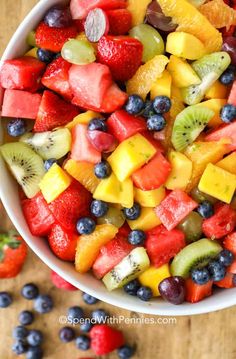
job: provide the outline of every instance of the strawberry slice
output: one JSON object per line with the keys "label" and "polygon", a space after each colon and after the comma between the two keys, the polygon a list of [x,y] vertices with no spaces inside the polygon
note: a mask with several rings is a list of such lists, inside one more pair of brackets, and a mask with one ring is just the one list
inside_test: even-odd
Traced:
{"label": "strawberry slice", "polygon": [[99,8],[105,10],[113,9],[124,8],[127,6],[127,2],[124,0],[71,0],[70,4],[70,8],[73,20],[74,19],[85,19],[87,16],[90,10],[92,10],[96,8]]}
{"label": "strawberry slice", "polygon": [[108,18],[110,26],[110,31],[109,29],[110,34],[115,35],[124,35],[128,33],[132,26],[132,15],[130,11],[126,9],[117,9],[115,10],[110,10],[106,11]]}
{"label": "strawberry slice", "polygon": [[78,235],[77,235],[72,231],[65,230],[61,225],[57,224],[55,224],[52,228],[51,232],[48,238],[50,248],[57,257],[65,261],[74,261],[75,259],[76,248],[78,239]]}

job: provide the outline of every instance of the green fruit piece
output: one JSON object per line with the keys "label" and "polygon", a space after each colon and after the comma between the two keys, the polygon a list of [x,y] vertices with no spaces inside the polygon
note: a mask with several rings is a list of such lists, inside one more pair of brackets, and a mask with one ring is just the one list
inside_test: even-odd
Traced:
{"label": "green fruit piece", "polygon": [[155,30],[152,26],[145,24],[141,24],[137,26],[136,26],[130,30],[129,34],[130,36],[135,38],[140,41],[143,45],[144,49],[143,50],[143,57],[142,59],[145,63],[153,58],[157,55],[159,55],[164,54],[165,50],[164,42],[161,36],[157,30]]}
{"label": "green fruit piece", "polygon": [[53,158],[55,159],[59,159],[66,155],[70,151],[71,145],[71,135],[70,131],[66,128],[57,129],[57,130],[38,133],[33,134],[31,132],[24,135],[19,140],[27,144],[45,160]]}
{"label": "green fruit piece", "polygon": [[122,287],[130,281],[136,278],[144,271],[150,266],[149,258],[144,247],[139,247],[132,250],[130,254],[127,256],[116,266],[108,273],[104,276],[103,281],[105,285],[109,291]]}
{"label": "green fruit piece", "polygon": [[61,53],[62,57],[67,61],[73,64],[82,65],[91,63],[95,61],[96,59],[94,46],[87,40],[85,39],[75,40],[77,39],[69,39],[63,46]]}
{"label": "green fruit piece", "polygon": [[197,188],[199,187],[194,187],[190,194],[191,194],[192,199],[193,199],[198,203],[200,203],[204,201],[208,201],[213,204],[215,204],[217,201],[217,199],[209,195],[202,192]]}
{"label": "green fruit piece", "polygon": [[175,257],[171,264],[170,270],[173,276],[180,276],[184,278],[188,277],[190,272],[193,268],[206,266],[210,260],[216,257],[220,252],[222,248],[218,242],[204,238],[196,242],[192,243],[188,245],[179,252]]}
{"label": "green fruit piece", "polygon": [[27,197],[30,198],[34,197],[40,190],[39,188],[39,184],[45,173],[44,164],[42,158],[31,149],[30,147],[23,143],[18,142],[16,143],[9,143],[5,144],[0,147],[0,151],[4,159],[8,165],[10,170],[17,181],[22,187]]}
{"label": "green fruit piece", "polygon": [[182,221],[180,223],[178,226],[178,230],[179,228],[185,234],[185,238],[186,242],[190,243],[199,240],[202,236],[202,227],[203,219],[198,213],[193,211]]}
{"label": "green fruit piece", "polygon": [[107,213],[104,216],[97,219],[97,223],[100,224],[111,224],[117,227],[118,228],[122,227],[125,221],[125,218],[123,212],[117,208],[113,207],[109,207],[109,209]]}
{"label": "green fruit piece", "polygon": [[35,34],[36,35],[35,31],[31,31],[30,33],[29,31],[28,37],[27,35],[26,41],[28,45],[33,47],[37,47],[36,40]]}
{"label": "green fruit piece", "polygon": [[182,151],[190,144],[195,140],[204,129],[208,123],[215,114],[213,111],[205,107],[201,106],[194,105],[196,106],[190,106],[186,108],[181,112],[177,116],[174,123],[171,140],[174,147],[177,151]]}
{"label": "green fruit piece", "polygon": [[192,63],[192,67],[199,77],[201,78],[202,82],[198,85],[193,85],[186,88],[181,89],[181,92],[184,102],[189,105],[193,105],[199,103],[203,99],[206,92],[215,82],[227,68],[231,62],[230,56],[225,52],[216,52],[211,54],[203,56],[202,58]]}

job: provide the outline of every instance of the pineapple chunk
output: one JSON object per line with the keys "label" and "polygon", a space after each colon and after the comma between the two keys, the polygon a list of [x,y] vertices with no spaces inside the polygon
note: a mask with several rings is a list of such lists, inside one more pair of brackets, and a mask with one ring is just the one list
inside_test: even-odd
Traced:
{"label": "pineapple chunk", "polygon": [[193,85],[200,84],[201,82],[200,78],[198,76],[193,69],[190,64],[189,64],[184,60],[177,57],[171,54],[169,63],[167,69],[171,75],[172,77],[173,85],[180,88],[187,87]]}
{"label": "pineapple chunk", "polygon": [[152,289],[153,295],[156,296],[160,296],[160,291],[159,293],[158,287],[162,280],[171,276],[168,263],[158,268],[152,266],[142,273],[138,278],[138,279],[142,286],[147,286]]}
{"label": "pineapple chunk", "polygon": [[100,118],[102,117],[99,113],[92,111],[88,111],[83,113],[82,113],[78,115],[70,122],[64,127],[69,128],[67,129],[72,130],[72,128],[78,124],[88,124],[92,119],[96,118]]}
{"label": "pineapple chunk", "polygon": [[229,92],[229,88],[222,84],[217,80],[210,88],[206,93],[205,96],[206,99],[226,99],[228,96]]}
{"label": "pineapple chunk", "polygon": [[33,57],[37,59],[38,59],[37,53],[38,49],[39,48],[35,47],[31,49],[27,52],[26,52],[24,56],[29,57]]}
{"label": "pineapple chunk", "polygon": [[152,0],[128,0],[128,10],[131,12],[132,16],[132,26],[135,26],[143,23],[145,18],[146,14],[147,7]]}
{"label": "pineapple chunk", "polygon": [[109,157],[107,160],[111,166],[114,172],[117,177],[121,182],[128,178],[135,171],[140,168],[152,158],[155,154],[156,150],[152,144],[145,138],[141,134],[136,134],[121,143]]}
{"label": "pineapple chunk", "polygon": [[207,125],[209,127],[216,127],[222,124],[222,121],[220,117],[220,111],[223,106],[227,103],[227,100],[223,99],[209,99],[211,100],[204,101],[198,104],[198,106],[203,106],[208,108],[214,111],[215,113],[214,117],[211,119]]}
{"label": "pineapple chunk", "polygon": [[236,152],[233,152],[220,161],[216,163],[217,166],[235,175],[236,175]]}
{"label": "pineapple chunk", "polygon": [[41,181],[39,185],[39,186],[44,197],[47,203],[51,203],[54,200],[63,192],[68,188],[72,181],[71,177],[58,165],[55,163],[48,171],[44,176]]}
{"label": "pineapple chunk", "polygon": [[167,40],[166,47],[166,51],[176,56],[181,57],[185,59],[192,60],[196,60],[204,56],[205,52],[204,45],[198,38],[191,34],[184,32],[173,32],[168,35]]}
{"label": "pineapple chunk", "polygon": [[89,192],[94,193],[94,192],[101,181],[95,176],[94,171],[94,164],[87,162],[77,162],[71,159],[69,159],[64,166],[64,168],[68,173],[85,187]]}
{"label": "pineapple chunk", "polygon": [[134,230],[138,229],[140,230],[147,231],[152,229],[157,226],[161,224],[161,222],[159,218],[157,216],[154,211],[154,208],[143,207],[141,211],[141,214],[138,219],[134,220],[129,220],[127,221],[131,229]]}
{"label": "pineapple chunk", "polygon": [[170,190],[179,189],[185,190],[188,184],[192,174],[192,163],[190,159],[189,159],[183,154],[179,152],[171,151],[168,156],[168,158],[172,168],[172,170],[165,184],[165,187]]}
{"label": "pineapple chunk", "polygon": [[165,198],[166,192],[164,186],[161,186],[160,188],[153,190],[148,191],[144,191],[140,189],[136,188],[134,190],[134,197],[136,201],[137,202],[143,207],[155,207],[160,204],[163,199]]}
{"label": "pineapple chunk", "polygon": [[236,176],[229,172],[213,164],[209,163],[206,168],[203,174],[199,183],[199,189],[203,192],[228,204],[230,203],[234,194],[236,187]]}
{"label": "pineapple chunk", "polygon": [[166,96],[170,98],[171,96],[171,90],[172,78],[168,71],[166,70],[164,70],[162,76],[156,80],[151,89],[151,100],[152,100],[157,96]]}

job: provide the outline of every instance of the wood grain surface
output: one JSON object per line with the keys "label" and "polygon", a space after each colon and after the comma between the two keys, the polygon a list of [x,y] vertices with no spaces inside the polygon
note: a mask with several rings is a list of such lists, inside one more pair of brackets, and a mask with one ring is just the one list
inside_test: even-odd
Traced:
{"label": "wood grain surface", "polygon": [[[236,307],[207,315],[176,318],[176,323],[154,325],[148,324],[126,324],[122,323],[118,326],[124,331],[128,342],[137,345],[137,354],[133,359],[236,359],[236,321],[234,317],[236,313]],[[61,344],[58,338],[58,330],[62,327],[59,323],[59,317],[65,315],[68,307],[74,305],[83,305],[88,313],[92,309],[82,303],[80,292],[64,292],[56,289],[50,282],[50,271],[31,251],[23,271],[16,279],[0,281],[0,291],[9,290],[14,298],[14,304],[6,310],[0,309],[0,359],[11,359],[15,357],[11,352],[12,341],[11,336],[12,329],[17,323],[18,313],[22,310],[32,308],[32,303],[25,300],[20,296],[20,289],[25,282],[33,281],[39,285],[41,292],[51,294],[55,302],[55,308],[53,312],[47,315],[41,316],[36,315],[36,321],[33,327],[43,330],[46,339],[44,347],[46,359],[77,359],[88,356],[95,357],[92,353],[82,353],[76,349],[74,343],[66,344]],[[0,54],[1,54],[15,30],[21,21],[37,1],[33,0],[0,0]],[[143,316],[100,303],[94,307],[104,307],[112,314],[129,318],[137,317],[150,318],[149,316]],[[1,210],[0,215],[0,227],[5,228],[10,225],[6,215]],[[106,357],[112,359],[117,358],[116,352]],[[79,328],[75,329],[79,334]]]}

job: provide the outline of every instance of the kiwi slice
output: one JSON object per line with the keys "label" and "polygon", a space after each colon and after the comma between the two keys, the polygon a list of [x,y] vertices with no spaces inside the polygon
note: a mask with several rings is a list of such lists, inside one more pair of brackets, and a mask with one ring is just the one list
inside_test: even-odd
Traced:
{"label": "kiwi slice", "polygon": [[177,254],[171,264],[170,270],[173,276],[180,276],[184,278],[188,277],[191,270],[197,267],[202,267],[208,264],[210,260],[214,258],[221,252],[222,248],[218,242],[204,238],[188,245]]}
{"label": "kiwi slice", "polygon": [[24,135],[19,140],[27,144],[45,160],[52,158],[57,159],[57,160],[61,158],[67,154],[70,150],[71,146],[71,134],[68,128],[62,128],[57,130],[38,133],[34,133],[30,132]]}
{"label": "kiwi slice", "polygon": [[149,258],[144,247],[139,247],[132,250],[128,256],[127,256],[116,266],[108,273],[104,276],[103,281],[105,285],[109,291],[122,287],[130,281],[136,278],[144,271],[150,266]]}
{"label": "kiwi slice", "polygon": [[216,52],[211,54],[203,56],[202,58],[192,63],[192,66],[194,70],[200,78],[202,80],[200,84],[190,86],[186,88],[181,89],[181,92],[184,102],[189,105],[193,105],[199,103],[203,99],[206,92],[215,82],[227,68],[230,65],[231,61],[229,54],[225,52]]}
{"label": "kiwi slice", "polygon": [[9,143],[5,144],[0,147],[0,151],[10,170],[17,181],[22,187],[27,197],[30,198],[34,197],[39,190],[39,183],[43,177],[45,173],[44,164],[42,158],[31,149],[30,147],[23,143],[18,142],[16,143]]}
{"label": "kiwi slice", "polygon": [[190,106],[186,108],[181,112],[177,116],[175,120],[172,132],[172,136],[171,140],[174,147],[177,151],[182,151],[190,144],[195,140],[204,129],[208,123],[215,114],[214,112],[208,108],[202,106],[194,105],[195,106]]}

